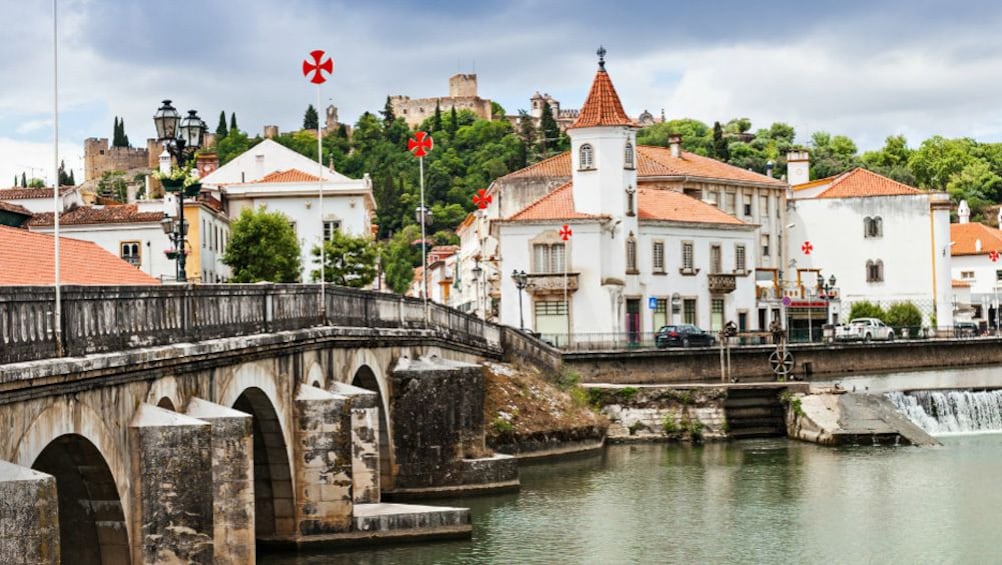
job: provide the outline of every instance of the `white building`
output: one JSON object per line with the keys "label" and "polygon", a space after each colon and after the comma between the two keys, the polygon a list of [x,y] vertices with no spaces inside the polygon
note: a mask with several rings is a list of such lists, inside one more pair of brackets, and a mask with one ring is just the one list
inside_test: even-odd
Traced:
{"label": "white building", "polygon": [[895,302],[911,302],[924,312],[924,325],[946,329],[952,325],[949,213],[951,205],[946,193],[921,191],[864,169],[857,169],[829,178],[810,182],[794,168],[791,172],[792,195],[788,201],[787,221],[790,262],[785,272],[786,290],[794,301],[787,310],[789,325],[795,329],[806,330],[809,315],[815,320],[825,317],[828,304],[818,296],[817,274],[827,279],[835,275],[840,300],[831,302],[831,318],[843,322],[853,302],[866,300],[886,307]]}
{"label": "white building", "polygon": [[[648,168],[660,168],[664,177],[680,176],[669,167],[681,161],[705,172],[699,179],[680,180],[690,191],[678,190],[666,181],[638,186],[636,125],[625,113],[602,61],[579,117],[570,128],[569,180],[505,219],[495,221],[499,250],[501,323],[536,330],[558,344],[574,341],[633,342],[651,338],[657,327],[669,321],[693,323],[709,330],[720,330],[726,321],[734,321],[744,330],[761,329],[756,301],[757,227],[702,201],[704,185],[735,187],[724,178],[706,172],[727,173],[731,179],[751,175],[764,186],[784,184],[725,165],[680,152],[676,146],[659,159],[648,157]],[[509,272],[525,270],[529,287],[520,291]],[[560,232],[565,224],[573,233],[566,242]],[[495,198],[496,211],[504,207],[500,196]],[[747,214],[751,217],[755,204],[753,200]]]}
{"label": "white building", "polygon": [[247,183],[257,181],[275,172],[296,169],[317,177],[322,173],[324,180],[339,182],[345,182],[351,179],[326,167],[321,167],[317,162],[270,139],[266,139],[219,167],[207,164],[211,172],[201,177],[201,183],[208,188],[218,188],[226,185]]}
{"label": "white building", "polygon": [[977,223],[969,223],[970,210],[965,201],[961,201],[958,211],[959,223],[950,225],[950,231],[952,263],[951,267],[954,284],[953,308],[955,321],[974,321],[982,324],[986,328],[995,327],[999,300],[1000,283],[1002,285],[1002,230]]}
{"label": "white building", "polygon": [[[52,188],[21,188],[15,187],[7,189],[0,189],[0,201],[6,201],[21,206],[34,213],[49,213],[53,212],[54,201]],[[62,211],[85,204],[80,193],[79,187],[69,186],[62,186],[60,190],[60,205]]]}

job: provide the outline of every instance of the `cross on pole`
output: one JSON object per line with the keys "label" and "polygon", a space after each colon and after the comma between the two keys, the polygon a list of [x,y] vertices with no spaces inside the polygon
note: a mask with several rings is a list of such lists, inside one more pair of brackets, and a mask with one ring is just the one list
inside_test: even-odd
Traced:
{"label": "cross on pole", "polygon": [[806,255],[810,255],[813,250],[813,245],[809,242],[811,241],[805,241],[801,247],[802,252]]}
{"label": "cross on pole", "polygon": [[325,51],[321,50],[315,50],[310,52],[310,56],[314,61],[306,60],[302,61],[302,71],[304,76],[309,77],[310,72],[314,75],[310,78],[310,82],[318,85],[323,83],[327,80],[323,75],[322,71],[326,71],[329,75],[333,73],[333,61],[329,57],[324,60],[325,55]]}
{"label": "cross on pole", "polygon": [[564,272],[564,304],[566,313],[567,325],[567,339],[569,344],[571,330],[569,305],[568,300],[568,256],[566,244],[574,233],[569,224],[563,224],[558,233],[561,239],[565,242],[564,249],[564,258],[563,262]]}
{"label": "cross on pole", "polygon": [[414,137],[408,140],[408,150],[416,157],[422,158],[433,149],[434,145],[433,139],[430,135],[423,131],[416,132]]}
{"label": "cross on pole", "polygon": [[427,326],[429,316],[428,307],[428,284],[427,261],[426,209],[425,204],[423,162],[424,156],[433,149],[434,143],[432,137],[424,131],[417,131],[413,138],[408,139],[407,150],[419,159],[420,199],[421,211],[420,215],[422,256],[422,283],[425,317],[425,322]]}
{"label": "cross on pole", "polygon": [[989,252],[988,256],[990,261],[994,263],[994,262],[998,262],[999,258],[1000,255],[998,251],[994,250],[993,250]]}
{"label": "cross on pole", "polygon": [[482,210],[486,208],[492,201],[492,195],[488,193],[485,189],[479,189],[473,197],[473,202],[478,208]]}
{"label": "cross on pole", "polygon": [[[320,312],[321,319],[326,325],[326,286],[325,275],[326,261],[325,244],[326,244],[323,199],[324,185],[324,175],[322,153],[322,136],[318,118],[317,129],[317,156],[319,191],[318,206],[320,221]],[[310,52],[312,63],[309,59],[302,61],[302,73],[313,83],[317,85],[316,95],[317,99],[316,112],[320,112],[321,102],[320,85],[327,81],[322,71],[332,74],[334,65],[331,58],[326,56],[325,51],[317,49]],[[312,73],[312,77],[308,76]]]}

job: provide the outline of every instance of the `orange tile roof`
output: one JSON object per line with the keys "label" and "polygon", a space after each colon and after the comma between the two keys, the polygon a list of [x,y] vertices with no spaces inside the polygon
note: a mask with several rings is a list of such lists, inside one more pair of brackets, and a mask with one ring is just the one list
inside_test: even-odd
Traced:
{"label": "orange tile roof", "polygon": [[[1002,252],[1002,231],[979,223],[950,224],[950,241],[954,242],[951,248],[951,256],[986,255],[993,250]],[[980,239],[981,244],[979,251],[977,243]]]}
{"label": "orange tile roof", "polygon": [[[139,212],[137,204],[128,204],[100,207],[80,207],[61,214],[60,219],[61,225],[119,224],[124,223],[159,223],[164,216],[163,212]],[[53,212],[38,213],[29,221],[28,226],[54,226]]]}
{"label": "orange tile roof", "polygon": [[[689,177],[713,179],[736,182],[747,182],[773,185],[777,187],[786,186],[783,181],[727,164],[714,159],[683,151],[679,157],[673,157],[669,148],[654,146],[638,146],[637,151],[637,170],[638,182],[642,183],[649,179],[668,177]],[[569,152],[564,152],[499,178],[500,181],[534,178],[571,178],[571,160]]]}
{"label": "orange tile roof", "polygon": [[[51,187],[47,188],[26,188],[15,187],[7,189],[0,189],[0,200],[15,200],[26,199],[53,198],[53,190]],[[74,190],[74,186],[62,186],[60,192],[61,195],[65,194]]]}
{"label": "orange tile roof", "polygon": [[954,287],[969,287],[972,285],[968,282],[955,279],[951,279],[951,286]]}
{"label": "orange tile roof", "polygon": [[314,175],[309,174],[297,169],[291,169],[283,171],[277,171],[269,174],[254,182],[257,183],[290,183],[313,182],[318,182],[322,179]]}
{"label": "orange tile roof", "polygon": [[601,126],[636,126],[635,122],[626,114],[610,78],[604,68],[600,68],[596,75],[586,100],[580,111],[577,120],[568,128],[581,128]]}
{"label": "orange tile roof", "polygon": [[792,191],[800,191],[805,190],[816,187],[822,185],[830,183],[840,175],[834,175],[829,177],[828,177],[792,186]]}
{"label": "orange tile roof", "polygon": [[575,210],[573,199],[572,183],[568,182],[532,203],[514,215],[510,219],[514,221],[585,219],[603,218],[607,216],[593,215],[580,213]]}
{"label": "orange tile roof", "polygon": [[[60,281],[65,284],[94,285],[152,285],[160,283],[136,267],[122,260],[93,243],[60,237]],[[31,232],[21,229],[0,226],[0,255],[3,261],[3,267],[0,271],[0,285],[52,285],[54,280],[54,236]]]}
{"label": "orange tile roof", "polygon": [[837,177],[828,189],[818,194],[815,198],[846,198],[888,196],[923,194],[923,191],[893,180],[868,170],[860,168],[856,168]]}
{"label": "orange tile roof", "polygon": [[0,200],[0,211],[3,211],[22,215],[30,217],[34,214],[31,211],[19,205],[7,202]]}
{"label": "orange tile roof", "polygon": [[700,223],[741,225],[746,223],[714,206],[673,190],[645,189],[641,188],[638,192],[638,220],[659,220]]}

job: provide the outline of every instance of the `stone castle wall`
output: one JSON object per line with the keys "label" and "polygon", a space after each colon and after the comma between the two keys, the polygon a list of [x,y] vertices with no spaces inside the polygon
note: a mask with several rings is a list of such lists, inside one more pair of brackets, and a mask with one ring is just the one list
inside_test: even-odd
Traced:
{"label": "stone castle wall", "polygon": [[154,168],[156,165],[155,161],[159,153],[150,149],[156,147],[155,140],[148,140],[146,148],[109,147],[109,140],[105,138],[89,138],[84,141],[84,181],[100,179],[104,172],[117,170],[122,171],[139,168]]}
{"label": "stone castle wall", "polygon": [[410,128],[419,125],[423,120],[433,116],[437,105],[442,113],[449,112],[454,108],[458,111],[463,110],[469,110],[482,119],[490,120],[492,116],[492,105],[491,100],[480,98],[477,93],[477,74],[456,74],[449,78],[449,96],[411,99],[409,96],[399,95],[390,96],[390,102],[396,116],[403,118]]}

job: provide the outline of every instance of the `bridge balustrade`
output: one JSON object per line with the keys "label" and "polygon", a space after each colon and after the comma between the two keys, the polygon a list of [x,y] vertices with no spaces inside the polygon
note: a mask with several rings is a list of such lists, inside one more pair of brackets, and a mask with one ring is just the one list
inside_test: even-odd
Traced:
{"label": "bridge balustrade", "polygon": [[[434,303],[428,304],[427,323],[424,302],[392,294],[329,286],[327,291],[326,322],[320,315],[318,285],[283,284],[228,284],[223,285],[151,286],[66,286],[62,288],[62,342],[64,355],[73,356],[153,346],[300,329],[322,325],[365,327],[427,328],[448,333],[451,338],[469,345],[498,349],[502,346],[500,328],[468,314]],[[57,348],[53,320],[55,293],[52,287],[0,287],[0,364],[35,360],[55,357]]]}

